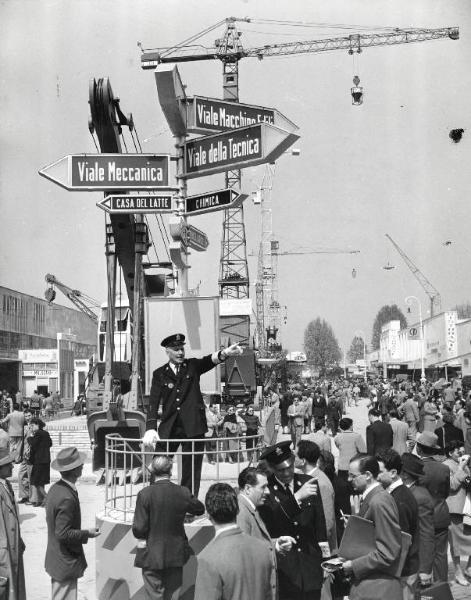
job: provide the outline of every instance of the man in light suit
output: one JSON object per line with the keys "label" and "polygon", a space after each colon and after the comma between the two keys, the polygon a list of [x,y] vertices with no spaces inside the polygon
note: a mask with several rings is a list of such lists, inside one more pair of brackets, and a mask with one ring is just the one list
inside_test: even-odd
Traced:
{"label": "man in light suit", "polygon": [[401,455],[407,451],[407,443],[409,432],[409,428],[406,422],[399,420],[399,415],[396,409],[391,409],[389,412],[390,419],[389,423],[393,431],[393,443],[392,447],[397,453]]}
{"label": "man in light suit", "polygon": [[389,600],[402,600],[402,592],[399,578],[395,576],[401,552],[401,533],[397,506],[392,496],[384,490],[377,480],[379,472],[379,463],[374,457],[366,455],[358,455],[352,458],[349,468],[349,478],[354,488],[361,496],[359,516],[373,522],[375,527],[375,549],[363,556],[343,562],[343,569],[346,575],[353,575],[353,580],[349,600],[377,600],[381,598]]}
{"label": "man in light suit", "polygon": [[133,534],[139,541],[134,565],[141,568],[148,599],[159,600],[177,597],[182,583],[182,573],[183,567],[190,554],[190,550],[184,527],[185,514],[200,515],[204,514],[204,505],[193,496],[187,488],[175,484],[170,481],[173,461],[169,456],[158,456],[153,459],[152,468],[155,479],[153,484],[141,490],[137,496],[133,525]]}
{"label": "man in light suit", "polygon": [[46,498],[46,517],[48,536],[45,560],[45,570],[50,575],[52,582],[52,600],[77,600],[77,579],[82,577],[87,566],[82,544],[88,543],[88,539],[98,537],[99,531],[94,528],[88,529],[81,529],[81,515],[79,498],[75,484],[82,474],[84,461],[84,453],[79,453],[75,447],[69,447],[61,450],[51,464],[52,468],[60,472],[62,478],[51,487]]}
{"label": "man in light suit", "polygon": [[265,542],[243,533],[237,525],[236,520],[239,509],[236,493],[232,487],[224,483],[217,483],[210,486],[205,499],[206,510],[215,529],[215,538],[198,554],[198,566],[194,600],[272,600],[276,585],[272,580],[272,560],[268,546]]}
{"label": "man in light suit", "polygon": [[269,534],[265,524],[259,514],[257,508],[265,503],[266,498],[269,496],[268,483],[266,474],[254,467],[246,467],[239,475],[238,479],[239,493],[238,497],[239,507],[239,512],[237,516],[237,524],[243,532],[263,541],[268,545],[272,562],[272,572],[271,576],[272,590],[272,596],[274,600],[278,597],[277,590],[276,558],[275,553],[285,554],[290,551],[294,544],[296,544],[296,540],[290,536],[281,536],[276,539],[272,539]]}
{"label": "man in light suit", "polygon": [[413,394],[410,392],[406,400],[400,405],[398,409],[399,415],[403,416],[409,428],[409,439],[415,440],[417,433],[417,428],[420,418],[418,405],[414,398]]}

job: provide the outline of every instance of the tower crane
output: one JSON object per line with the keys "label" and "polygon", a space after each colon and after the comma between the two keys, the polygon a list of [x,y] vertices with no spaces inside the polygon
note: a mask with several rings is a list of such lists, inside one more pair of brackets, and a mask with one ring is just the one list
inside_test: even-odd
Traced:
{"label": "tower crane", "polygon": [[79,290],[71,288],[60,281],[53,274],[46,274],[45,279],[46,283],[50,286],[45,290],[44,296],[50,305],[56,299],[56,293],[55,288],[59,289],[76,307],[96,324],[98,323],[98,316],[94,309],[100,309],[100,305],[98,301],[84,294]]}
{"label": "tower crane", "polygon": [[393,239],[389,234],[385,234],[385,235],[396,249],[429,298],[430,300],[430,315],[433,316],[441,312],[441,296],[437,289],[432,284]]}
{"label": "tower crane", "polygon": [[[270,44],[245,49],[240,40],[242,33],[237,27],[237,23],[255,23],[274,24],[275,21],[230,17],[220,21],[172,47],[145,50],[139,42],[142,53],[140,66],[144,69],[154,69],[161,63],[170,63],[218,60],[222,62],[223,70],[223,100],[239,101],[238,64],[241,58],[262,58],[342,50],[352,54],[361,52],[364,48],[422,42],[437,39],[459,40],[459,30],[456,26],[433,29],[425,28],[390,28],[384,31],[367,33],[354,33],[348,36]],[[243,298],[249,296],[249,278],[247,260],[243,206],[236,208],[228,209],[224,212],[219,281],[220,296],[227,298]],[[206,47],[196,42],[205,35],[225,25],[225,30],[222,36],[216,40],[213,47]],[[240,170],[226,172],[226,187],[240,188],[241,177]],[[301,25],[298,23],[281,23],[277,20],[276,24]]]}

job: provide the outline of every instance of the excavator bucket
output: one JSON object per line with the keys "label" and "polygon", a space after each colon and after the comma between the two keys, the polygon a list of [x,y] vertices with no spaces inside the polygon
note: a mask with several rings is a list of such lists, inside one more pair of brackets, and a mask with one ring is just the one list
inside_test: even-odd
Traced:
{"label": "excavator bucket", "polygon": [[[88,417],[87,426],[93,450],[92,458],[93,470],[104,469],[106,463],[105,459],[106,435],[111,434],[118,438],[137,440],[113,444],[113,450],[110,454],[108,466],[114,469],[132,469],[142,466],[141,455],[141,441],[146,429],[146,418],[144,414],[138,411],[124,410],[122,414],[124,418],[117,420],[110,419],[110,411],[101,411],[93,413]],[[130,459],[131,450],[135,451]]]}

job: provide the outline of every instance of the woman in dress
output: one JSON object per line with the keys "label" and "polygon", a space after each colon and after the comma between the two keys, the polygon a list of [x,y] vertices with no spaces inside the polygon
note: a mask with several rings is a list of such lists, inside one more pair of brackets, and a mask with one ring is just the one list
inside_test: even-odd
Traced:
{"label": "woman in dress", "polygon": [[423,427],[423,431],[434,432],[437,426],[436,419],[438,412],[437,406],[433,400],[427,399],[424,404],[423,408],[424,416]]}
{"label": "woman in dress", "polygon": [[[446,449],[447,459],[443,462],[450,468],[450,493],[447,500],[451,521],[449,528],[449,535],[450,551],[455,568],[455,581],[462,586],[469,586],[471,577],[471,473],[469,465],[470,457],[464,454],[464,447],[462,442],[452,440]],[[467,565],[464,572],[461,565],[461,557],[467,558]]]}
{"label": "woman in dress", "polygon": [[32,488],[32,493],[31,498],[33,506],[44,506],[44,502],[46,494],[44,486],[50,483],[50,448],[52,445],[52,441],[48,432],[44,430],[45,424],[40,418],[34,418],[29,422],[34,433],[30,441],[30,456],[29,461],[32,466],[30,481]]}

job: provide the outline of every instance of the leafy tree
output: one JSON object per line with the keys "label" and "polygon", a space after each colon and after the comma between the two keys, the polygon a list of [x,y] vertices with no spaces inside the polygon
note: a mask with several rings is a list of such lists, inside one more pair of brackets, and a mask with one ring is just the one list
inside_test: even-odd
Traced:
{"label": "leafy tree", "polygon": [[341,359],[341,351],[337,340],[331,326],[324,320],[322,320],[318,317],[307,325],[304,334],[304,348],[307,358],[308,363],[319,369],[321,373],[325,373],[326,370],[338,364]]}
{"label": "leafy tree", "polygon": [[[352,340],[349,351],[347,353],[347,357],[349,362],[353,363],[357,360],[364,358],[364,342],[362,336],[355,336]],[[368,353],[368,349],[365,343],[365,349]]]}
{"label": "leafy tree", "polygon": [[379,349],[380,345],[380,339],[382,326],[392,320],[399,320],[401,329],[407,327],[407,320],[400,308],[395,304],[391,305],[384,305],[377,313],[373,326],[372,340],[371,343],[373,350]]}
{"label": "leafy tree", "polygon": [[471,303],[468,301],[461,304],[455,306],[452,310],[456,310],[458,315],[459,320],[460,319],[466,319],[471,318]]}

